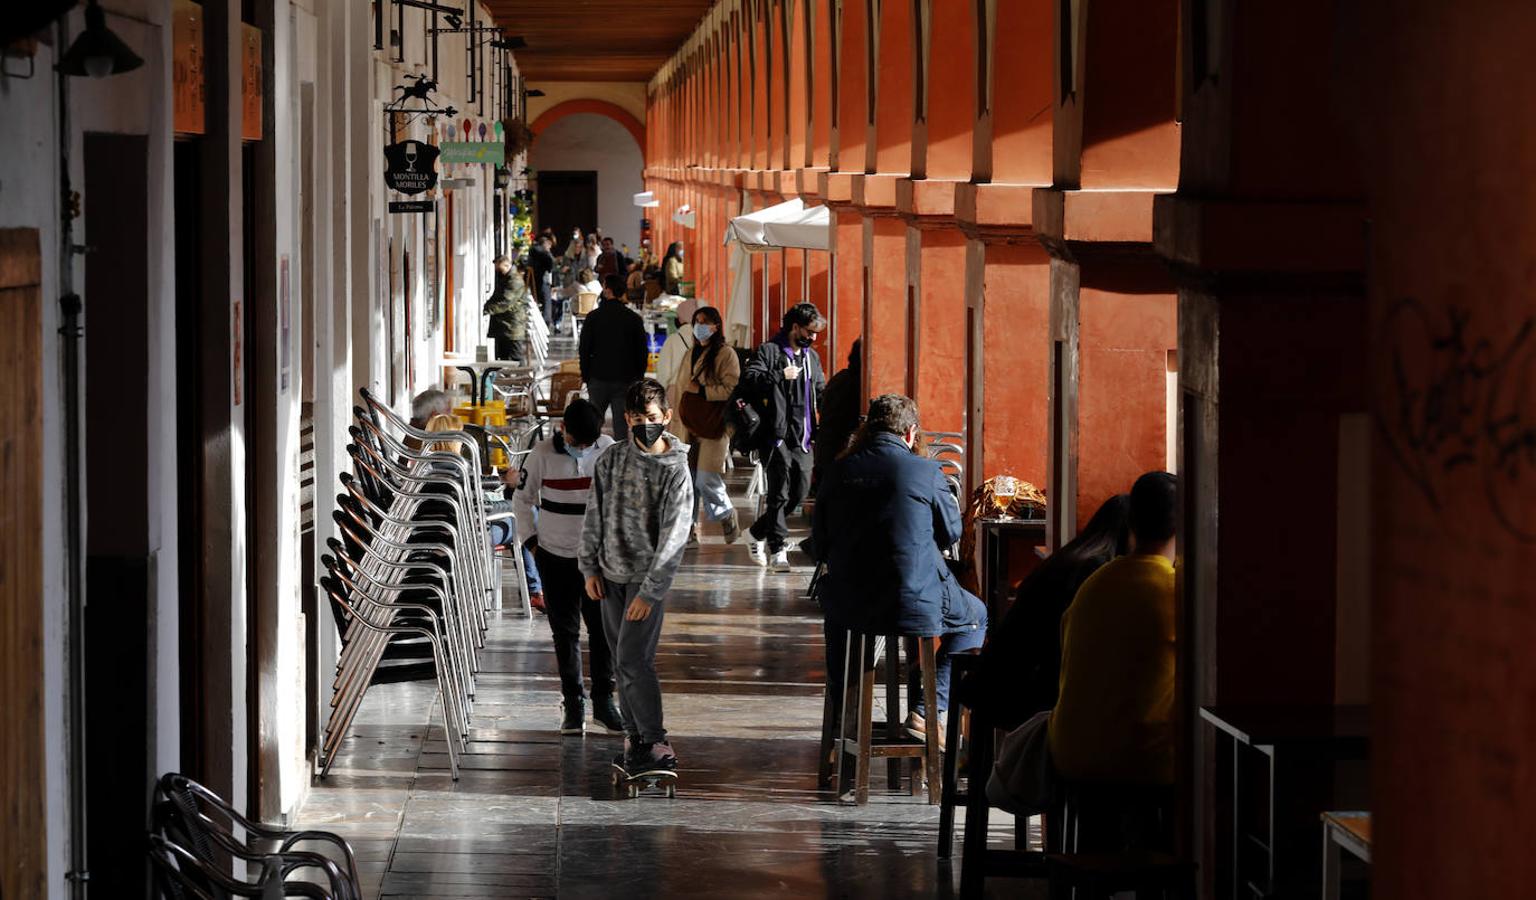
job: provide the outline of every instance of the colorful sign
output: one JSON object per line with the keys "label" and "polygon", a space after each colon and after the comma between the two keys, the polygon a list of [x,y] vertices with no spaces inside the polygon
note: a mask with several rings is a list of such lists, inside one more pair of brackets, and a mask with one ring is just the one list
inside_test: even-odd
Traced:
{"label": "colorful sign", "polygon": [[505,161],[505,144],[499,141],[447,141],[442,144],[442,160],[446,163],[473,163],[503,165]]}

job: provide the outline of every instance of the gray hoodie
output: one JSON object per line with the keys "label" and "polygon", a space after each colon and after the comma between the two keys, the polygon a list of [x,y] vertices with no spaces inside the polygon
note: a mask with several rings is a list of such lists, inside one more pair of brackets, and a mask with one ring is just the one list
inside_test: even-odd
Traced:
{"label": "gray hoodie", "polygon": [[655,456],[644,451],[630,439],[612,446],[599,457],[593,470],[591,487],[582,527],[578,564],[585,577],[602,577],[619,584],[640,583],[639,596],[654,603],[664,599],[679,567],[692,524],[693,491],[687,463],[688,446],[669,432],[662,437],[668,448]]}

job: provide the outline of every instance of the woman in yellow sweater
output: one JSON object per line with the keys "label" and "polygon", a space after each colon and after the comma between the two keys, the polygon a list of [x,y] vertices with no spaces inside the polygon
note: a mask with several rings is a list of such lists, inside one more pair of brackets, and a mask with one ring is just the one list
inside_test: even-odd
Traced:
{"label": "woman in yellow sweater", "polygon": [[1133,551],[1106,564],[1084,583],[1063,618],[1062,662],[1059,698],[1049,723],[1049,746],[1056,773],[1069,780],[1154,785],[1172,784],[1174,776],[1174,726],[1176,635],[1175,622],[1176,478],[1164,471],[1141,475],[1129,495]]}

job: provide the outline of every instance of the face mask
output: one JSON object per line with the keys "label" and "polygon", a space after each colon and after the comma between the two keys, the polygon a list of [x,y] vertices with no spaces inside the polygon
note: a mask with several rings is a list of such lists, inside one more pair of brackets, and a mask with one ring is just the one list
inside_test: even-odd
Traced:
{"label": "face mask", "polygon": [[815,342],[815,332],[810,333],[810,334],[796,338],[795,344],[802,348],[810,348]]}
{"label": "face mask", "polygon": [[715,334],[715,326],[700,323],[693,326],[693,332],[697,340],[702,343],[707,341]]}
{"label": "face mask", "polygon": [[587,456],[592,447],[574,447],[567,444],[566,451],[571,457],[579,462]]}
{"label": "face mask", "polygon": [[637,443],[643,448],[648,449],[653,446],[659,441],[666,428],[664,423],[644,423],[637,425],[630,425],[631,431],[635,436]]}

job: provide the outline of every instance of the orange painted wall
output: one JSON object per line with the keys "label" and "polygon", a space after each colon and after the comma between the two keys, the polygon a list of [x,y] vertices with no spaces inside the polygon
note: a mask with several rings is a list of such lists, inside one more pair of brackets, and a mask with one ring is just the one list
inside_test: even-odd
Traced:
{"label": "orange painted wall", "polygon": [[1166,400],[1168,352],[1177,348],[1177,296],[1172,294],[1123,294],[1084,286],[1080,293],[1079,324],[1077,514],[1079,528],[1108,497],[1127,491],[1141,473],[1166,468],[1167,434]]}
{"label": "orange painted wall", "polygon": [[958,230],[950,228],[919,231],[913,239],[921,242],[919,277],[918,306],[914,320],[918,328],[911,340],[917,352],[911,367],[911,395],[918,401],[925,430],[963,432],[966,420],[967,350],[965,283],[967,240]]}
{"label": "orange painted wall", "polygon": [[933,0],[931,7],[929,50],[924,70],[926,86],[926,121],[922,127],[927,145],[921,151],[923,166],[921,171],[913,166],[913,176],[940,179],[968,179],[971,173],[972,153],[971,138],[975,115],[975,65],[967,64],[975,56],[974,0]]}
{"label": "orange painted wall", "polygon": [[865,306],[863,353],[865,380],[869,397],[890,393],[906,393],[908,389],[908,290],[906,274],[906,243],[905,222],[893,216],[877,216],[864,219],[865,245],[868,251],[867,267],[870,289]]}
{"label": "orange painted wall", "polygon": [[969,467],[972,484],[999,474],[1012,474],[1043,488],[1046,483],[1048,404],[1045,387],[1049,369],[1049,258],[1039,244],[983,244],[974,241],[971,253],[979,253],[984,271],[977,325],[980,358],[974,362],[980,389],[979,422],[972,422],[972,440],[980,449]]}
{"label": "orange painted wall", "polygon": [[1052,60],[1053,20],[1050,0],[998,0],[992,50],[993,70],[988,107],[990,111],[991,149],[980,148],[977,153],[988,157],[988,180],[999,183],[1050,184],[1052,168],[1052,114],[1054,107]]}
{"label": "orange painted wall", "polygon": [[834,209],[835,235],[835,261],[829,260],[835,267],[835,281],[832,302],[832,320],[830,341],[833,347],[832,359],[839,368],[846,359],[854,341],[862,337],[864,318],[864,305],[863,226],[861,217],[852,209],[842,207]]}
{"label": "orange painted wall", "polygon": [[1173,187],[1177,184],[1179,141],[1176,111],[1178,0],[1098,0],[1086,5],[1085,43],[1081,99],[1082,117],[1080,186],[1084,188]]}
{"label": "orange painted wall", "polygon": [[845,172],[864,172],[866,163],[868,107],[867,96],[868,89],[866,15],[865,2],[842,3],[836,65],[838,69],[837,94],[838,112],[836,136],[835,168]]}
{"label": "orange painted wall", "polygon": [[865,170],[887,173],[908,173],[910,169],[913,109],[913,71],[915,62],[912,28],[912,4],[908,2],[884,2],[879,5],[879,39],[874,69],[877,74],[876,111],[871,140],[876,149]]}

